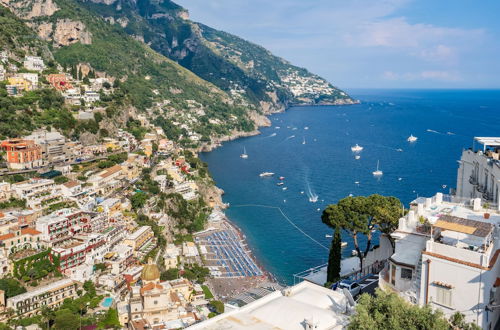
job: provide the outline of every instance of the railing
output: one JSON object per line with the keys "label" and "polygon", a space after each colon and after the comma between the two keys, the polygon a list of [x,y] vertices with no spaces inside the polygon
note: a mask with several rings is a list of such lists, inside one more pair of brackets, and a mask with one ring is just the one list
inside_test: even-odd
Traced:
{"label": "railing", "polygon": [[483,266],[488,266],[489,262],[490,253],[492,249],[491,247],[484,253],[474,251],[432,241],[427,241],[427,251],[439,254],[448,257]]}

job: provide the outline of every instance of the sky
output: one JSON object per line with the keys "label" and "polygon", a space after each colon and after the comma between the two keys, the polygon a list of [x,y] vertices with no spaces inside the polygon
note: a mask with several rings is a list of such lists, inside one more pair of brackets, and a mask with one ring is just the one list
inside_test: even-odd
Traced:
{"label": "sky", "polygon": [[344,88],[500,88],[500,0],[303,0],[173,0],[189,10],[191,19],[236,35],[265,47],[275,54],[288,60],[293,64],[305,68],[325,78],[334,85]]}

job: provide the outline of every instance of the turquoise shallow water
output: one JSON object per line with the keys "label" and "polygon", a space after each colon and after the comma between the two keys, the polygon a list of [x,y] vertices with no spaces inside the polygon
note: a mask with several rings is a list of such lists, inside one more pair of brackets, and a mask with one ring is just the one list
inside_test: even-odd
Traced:
{"label": "turquoise shallow water", "polygon": [[[293,274],[326,262],[328,252],[321,245],[328,246],[331,240],[325,237],[331,231],[320,221],[321,209],[350,194],[361,195],[376,193],[396,196],[406,204],[418,196],[430,196],[438,192],[447,192],[456,185],[457,162],[463,149],[472,146],[473,136],[500,136],[500,90],[355,90],[350,93],[363,102],[359,105],[350,106],[296,107],[270,117],[273,126],[261,129],[261,135],[228,142],[213,152],[201,154],[202,159],[208,162],[210,170],[218,186],[225,190],[224,201],[232,205],[227,211],[229,218],[242,229],[259,261],[283,283],[292,283]],[[359,160],[355,159],[350,147],[357,143],[364,147]],[[384,174],[379,180],[372,176],[378,159]],[[276,172],[274,178],[260,178],[258,174],[265,171]],[[417,136],[418,142],[411,144],[405,141],[410,134]],[[318,202],[312,204],[308,198],[308,192],[318,196]],[[297,227],[293,226],[277,209],[268,207],[279,207]],[[276,186],[279,176],[285,176],[284,186]],[[352,249],[352,242],[346,237],[349,245],[344,251],[347,256]],[[245,146],[249,159],[239,158]]]}

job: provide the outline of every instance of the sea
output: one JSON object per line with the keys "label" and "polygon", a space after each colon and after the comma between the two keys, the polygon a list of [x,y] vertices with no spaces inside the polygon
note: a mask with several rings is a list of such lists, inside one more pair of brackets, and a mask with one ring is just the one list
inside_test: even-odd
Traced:
{"label": "sea", "polygon": [[[328,205],[348,196],[379,194],[398,197],[406,206],[418,196],[432,197],[437,192],[448,193],[455,187],[458,163],[463,149],[472,147],[476,136],[500,136],[500,90],[349,90],[350,95],[362,102],[358,105],[340,106],[309,106],[293,107],[282,113],[271,115],[272,127],[260,128],[261,134],[224,143],[221,148],[199,155],[208,165],[217,186],[226,191],[222,199],[231,206],[226,210],[227,216],[242,230],[256,258],[281,284],[293,284],[294,274],[326,263],[332,230],[321,222],[321,212]],[[353,248],[352,239],[346,235],[343,239],[349,245],[343,249],[343,257],[349,257]],[[377,178],[371,173],[377,169],[377,163],[383,175]],[[357,144],[364,148],[357,154],[350,149]],[[261,172],[274,172],[273,177],[259,177]],[[411,135],[419,139],[411,144],[406,139]],[[245,150],[248,155],[247,160],[239,157]]]}

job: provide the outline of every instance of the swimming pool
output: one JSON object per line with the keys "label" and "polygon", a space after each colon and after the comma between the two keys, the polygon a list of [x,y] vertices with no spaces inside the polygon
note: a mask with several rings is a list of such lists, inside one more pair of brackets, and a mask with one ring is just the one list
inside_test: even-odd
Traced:
{"label": "swimming pool", "polygon": [[114,299],[110,297],[106,297],[103,301],[101,305],[104,307],[109,308],[112,304],[113,300]]}

